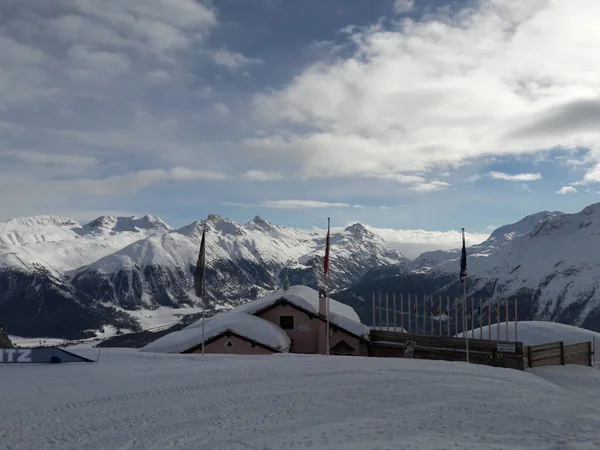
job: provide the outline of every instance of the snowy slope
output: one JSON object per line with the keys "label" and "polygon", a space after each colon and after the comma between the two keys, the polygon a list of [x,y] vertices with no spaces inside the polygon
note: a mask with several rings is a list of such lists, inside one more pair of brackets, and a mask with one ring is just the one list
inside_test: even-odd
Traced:
{"label": "snowy slope", "polygon": [[[595,339],[600,345],[600,333],[585,329],[560,323],[537,321],[519,321],[517,325],[517,339],[525,345],[539,345],[554,342],[563,341],[565,345],[592,341]],[[501,341],[506,339],[508,329],[508,340],[511,341],[515,339],[515,327],[513,321],[509,321],[507,327],[505,322],[499,325]],[[488,339],[488,330],[491,329],[491,338],[495,340],[498,332],[498,324],[492,324],[488,329],[487,325],[482,328],[482,339]],[[473,330],[468,331],[468,336],[477,339],[480,337],[480,329],[476,328],[473,335]],[[463,337],[463,332],[456,336]]]}
{"label": "snowy slope", "polygon": [[35,264],[39,264],[58,273],[71,270],[93,262],[130,244],[146,237],[171,231],[171,228],[158,218],[151,216],[145,216],[141,218],[104,216],[84,225],[70,219],[58,216],[35,216],[37,217],[12,219],[0,224],[0,267],[17,267],[28,269]]}
{"label": "snowy slope", "polygon": [[[577,214],[568,214],[557,212],[544,212],[527,217],[516,223],[499,228],[483,243],[468,248],[468,290],[470,295],[488,300],[493,304],[508,298],[519,298],[520,319],[532,320],[555,321],[584,327],[600,331],[600,227],[600,203],[589,206]],[[458,281],[460,262],[460,250],[426,252],[414,260],[392,268],[375,271],[353,288],[351,293],[344,297],[351,303],[368,297],[370,293],[379,289],[416,294],[462,296],[462,288]],[[361,310],[364,315],[370,313],[366,307]],[[370,317],[363,317],[363,321],[370,323]]]}
{"label": "snowy slope", "polygon": [[543,368],[532,373],[455,363],[417,360],[287,355],[244,357],[213,355],[163,355],[120,350],[102,349],[99,364],[77,363],[54,366],[0,366],[2,406],[0,413],[0,447],[16,450],[46,449],[145,450],[280,450],[379,450],[390,449],[591,450],[600,447],[600,373],[592,368],[580,367]]}

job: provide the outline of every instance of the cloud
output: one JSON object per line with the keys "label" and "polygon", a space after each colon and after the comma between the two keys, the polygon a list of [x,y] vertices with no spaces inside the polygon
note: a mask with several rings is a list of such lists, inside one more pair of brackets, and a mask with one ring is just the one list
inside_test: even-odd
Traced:
{"label": "cloud", "polygon": [[252,65],[261,64],[262,60],[255,58],[249,58],[239,53],[229,51],[222,49],[213,52],[213,59],[216,64],[220,66],[224,67],[233,72],[235,72],[244,67]]}
{"label": "cloud", "polygon": [[409,188],[411,191],[423,193],[433,192],[437,191],[442,190],[450,186],[450,184],[446,182],[438,181],[432,181],[430,182],[419,183],[413,185]]}
{"label": "cloud", "polygon": [[[450,250],[460,248],[461,244],[461,235],[460,231],[428,231],[417,229],[403,229],[381,228],[365,225],[367,229],[379,236],[399,251],[405,256],[409,258],[414,258],[426,251],[439,250]],[[479,244],[484,241],[489,237],[489,233],[465,233],[465,240],[468,246]]]}
{"label": "cloud", "polygon": [[577,189],[571,186],[564,186],[555,193],[562,195],[573,193],[577,193]]}
{"label": "cloud", "polygon": [[259,207],[277,209],[303,209],[326,208],[365,208],[361,205],[338,202],[330,202],[311,200],[268,200],[262,202],[253,204],[251,203],[225,202],[221,203],[227,206],[246,207],[250,207],[254,208]]}
{"label": "cloud", "polygon": [[249,170],[243,173],[243,177],[248,180],[257,181],[274,181],[282,179],[282,175],[278,173],[273,172],[269,172],[261,170]]}
{"label": "cloud", "polygon": [[393,7],[394,11],[399,14],[403,14],[409,12],[413,9],[414,5],[414,0],[395,0]]}
{"label": "cloud", "polygon": [[488,175],[491,179],[510,181],[536,181],[542,179],[542,175],[539,173],[534,173],[510,174],[499,172],[492,171]]}
{"label": "cloud", "polygon": [[[600,80],[592,74],[600,72],[600,63],[593,50],[600,45],[600,37],[593,18],[600,14],[600,3],[588,0],[578,7],[571,3],[541,0],[530,2],[491,0],[459,9],[442,8],[418,21],[407,19],[396,22],[346,29],[347,41],[343,51],[310,65],[285,85],[256,95],[254,101],[257,119],[273,130],[269,135],[256,138],[249,144],[268,155],[287,155],[305,176],[317,176],[321,173],[343,177],[368,173],[377,175],[445,172],[475,159],[492,156],[531,154],[554,148],[568,149],[578,146],[596,147],[595,158],[600,162],[600,129],[593,126]],[[549,118],[530,133],[522,133],[523,125],[538,117]],[[560,133],[545,134],[539,131],[555,125],[560,122]],[[287,125],[288,133],[280,132]]]}
{"label": "cloud", "polygon": [[227,178],[225,174],[206,170],[195,170],[182,167],[175,167],[170,169],[141,170],[105,178],[93,179],[76,179],[61,183],[57,183],[57,188],[69,191],[74,190],[78,192],[96,196],[105,196],[135,193],[143,189],[153,185],[170,181],[221,181]]}

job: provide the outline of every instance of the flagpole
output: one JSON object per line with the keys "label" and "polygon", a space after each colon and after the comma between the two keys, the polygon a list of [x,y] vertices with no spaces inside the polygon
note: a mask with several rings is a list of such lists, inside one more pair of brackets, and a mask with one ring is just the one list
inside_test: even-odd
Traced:
{"label": "flagpole", "polygon": [[329,305],[328,278],[329,253],[329,249],[330,241],[329,243],[330,235],[330,219],[328,216],[328,225],[327,240],[326,244],[327,248],[327,266],[325,276],[326,301],[326,355],[330,355],[330,332],[329,309]]}
{"label": "flagpole", "polygon": [[206,224],[204,224],[198,260],[195,271],[194,278],[194,286],[196,295],[200,298],[202,305],[202,318],[201,341],[202,339],[201,352],[203,356],[205,353],[205,311],[206,307],[205,264],[206,264],[205,257]]}
{"label": "flagpole", "polygon": [[[467,287],[466,256],[466,250],[465,241],[464,228],[461,228],[462,234],[463,244],[461,258],[461,273],[464,267],[463,280],[463,314],[467,313],[466,312],[467,298]],[[469,363],[469,352],[468,331],[464,330],[465,343],[466,349],[466,362]]]}

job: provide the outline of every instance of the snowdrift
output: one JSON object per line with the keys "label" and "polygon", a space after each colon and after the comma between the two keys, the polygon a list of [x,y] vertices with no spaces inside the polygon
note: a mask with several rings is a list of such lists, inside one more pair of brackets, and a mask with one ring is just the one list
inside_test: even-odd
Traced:
{"label": "snowdrift", "polygon": [[[563,341],[566,345],[588,341],[592,341],[595,338],[600,344],[600,333],[573,326],[553,322],[533,321],[519,321],[517,327],[518,334],[517,339],[525,345],[530,346],[543,344],[553,342]],[[508,340],[512,342],[515,338],[515,333],[514,322],[508,322]],[[500,340],[507,340],[506,331],[506,323],[500,323]],[[491,334],[492,340],[496,340],[498,324],[491,324]],[[483,326],[483,339],[488,339],[488,326]],[[479,328],[474,329],[475,339],[479,339]],[[469,331],[468,337],[472,339],[472,332]],[[463,333],[459,333],[456,337],[463,337]]]}

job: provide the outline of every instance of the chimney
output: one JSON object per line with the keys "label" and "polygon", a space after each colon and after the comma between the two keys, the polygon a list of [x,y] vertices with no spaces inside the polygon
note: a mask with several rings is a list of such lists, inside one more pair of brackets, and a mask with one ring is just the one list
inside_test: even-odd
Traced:
{"label": "chimney", "polygon": [[[317,353],[323,355],[327,354],[327,343],[328,343],[326,322],[319,320],[318,329],[318,346]],[[327,311],[327,292],[322,288],[319,292],[319,314],[326,317]]]}
{"label": "chimney", "polygon": [[322,288],[319,292],[319,314],[326,316],[327,314],[327,307],[326,303],[327,297],[326,291]]}

